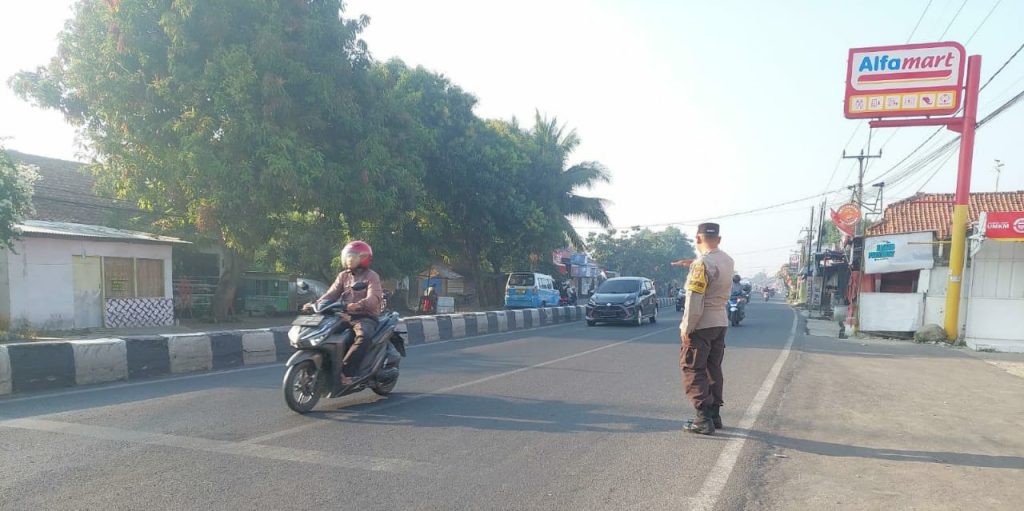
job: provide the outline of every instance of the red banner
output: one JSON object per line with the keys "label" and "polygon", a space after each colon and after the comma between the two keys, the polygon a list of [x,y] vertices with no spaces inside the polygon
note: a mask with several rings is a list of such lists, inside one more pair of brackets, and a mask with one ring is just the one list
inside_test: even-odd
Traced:
{"label": "red banner", "polygon": [[1016,212],[987,212],[985,223],[985,236],[991,239],[1014,240],[1024,240],[1024,211]]}

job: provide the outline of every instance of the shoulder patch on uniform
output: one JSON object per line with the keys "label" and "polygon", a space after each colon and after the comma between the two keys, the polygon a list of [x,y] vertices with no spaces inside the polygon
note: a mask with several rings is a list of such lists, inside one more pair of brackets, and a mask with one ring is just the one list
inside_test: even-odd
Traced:
{"label": "shoulder patch on uniform", "polygon": [[693,263],[690,267],[686,285],[687,290],[695,293],[704,294],[708,284],[705,268],[703,262],[698,261]]}

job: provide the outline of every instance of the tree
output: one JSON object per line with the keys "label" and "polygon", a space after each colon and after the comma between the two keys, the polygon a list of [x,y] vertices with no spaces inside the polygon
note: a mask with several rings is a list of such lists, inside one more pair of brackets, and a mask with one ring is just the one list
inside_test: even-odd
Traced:
{"label": "tree", "polygon": [[692,241],[676,227],[669,227],[661,231],[655,231],[645,228],[635,228],[629,231],[610,231],[599,234],[591,233],[587,239],[587,244],[590,248],[593,256],[602,266],[610,270],[618,271],[627,276],[644,276],[652,279],[660,286],[666,286],[671,283],[681,285],[686,277],[688,271],[684,268],[669,266],[672,261],[696,257]]}
{"label": "tree", "polygon": [[0,144],[0,249],[5,249],[13,251],[13,242],[19,237],[14,225],[33,214],[32,196],[33,192],[33,185],[37,176],[34,169],[30,166],[24,165],[16,165],[12,160],[4,148]]}
{"label": "tree", "polygon": [[555,235],[577,248],[584,249],[584,242],[571,224],[571,219],[581,219],[606,227],[611,225],[605,207],[608,202],[604,199],[580,195],[578,191],[588,189],[599,182],[610,182],[610,175],[604,166],[597,162],[587,161],[569,165],[569,158],[582,141],[574,130],[566,131],[566,125],[559,125],[556,117],[548,118],[536,112],[533,126],[528,135],[527,146],[530,159],[528,178],[533,182],[540,206],[552,221],[548,227],[555,230]]}
{"label": "tree", "polygon": [[371,165],[388,159],[365,133],[359,95],[369,90],[364,77],[369,58],[357,36],[367,21],[342,19],[340,0],[281,2],[274,0],[145,0],[108,2],[83,1],[76,5],[74,18],[62,33],[57,54],[46,67],[16,75],[10,82],[17,93],[41,106],[60,110],[99,156],[93,167],[104,185],[121,197],[136,200],[141,208],[160,212],[164,220],[155,226],[168,230],[193,230],[223,245],[226,268],[215,298],[214,313],[221,317],[230,305],[241,275],[255,254],[296,211],[318,213],[325,196],[349,208],[335,207],[328,216],[351,215],[346,225],[356,233],[382,197],[363,193],[350,183],[368,183]]}

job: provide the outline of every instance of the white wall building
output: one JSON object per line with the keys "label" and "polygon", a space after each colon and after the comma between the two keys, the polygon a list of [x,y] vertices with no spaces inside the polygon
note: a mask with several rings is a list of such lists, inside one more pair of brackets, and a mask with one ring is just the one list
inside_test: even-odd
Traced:
{"label": "white wall building", "polygon": [[173,324],[172,245],[188,243],[175,238],[92,225],[32,220],[17,225],[22,233],[12,251],[0,249],[0,324],[7,322],[14,328],[23,327],[50,330],[100,327],[157,326]]}

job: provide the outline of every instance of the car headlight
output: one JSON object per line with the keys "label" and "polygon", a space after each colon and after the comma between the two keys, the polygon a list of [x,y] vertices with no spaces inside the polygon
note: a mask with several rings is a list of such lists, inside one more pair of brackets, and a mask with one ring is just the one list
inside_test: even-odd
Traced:
{"label": "car headlight", "polygon": [[626,300],[623,305],[628,307],[634,305],[636,302],[635,298],[629,298],[631,299]]}
{"label": "car headlight", "polygon": [[588,306],[596,306],[596,302],[594,298],[590,298],[587,303]]}

